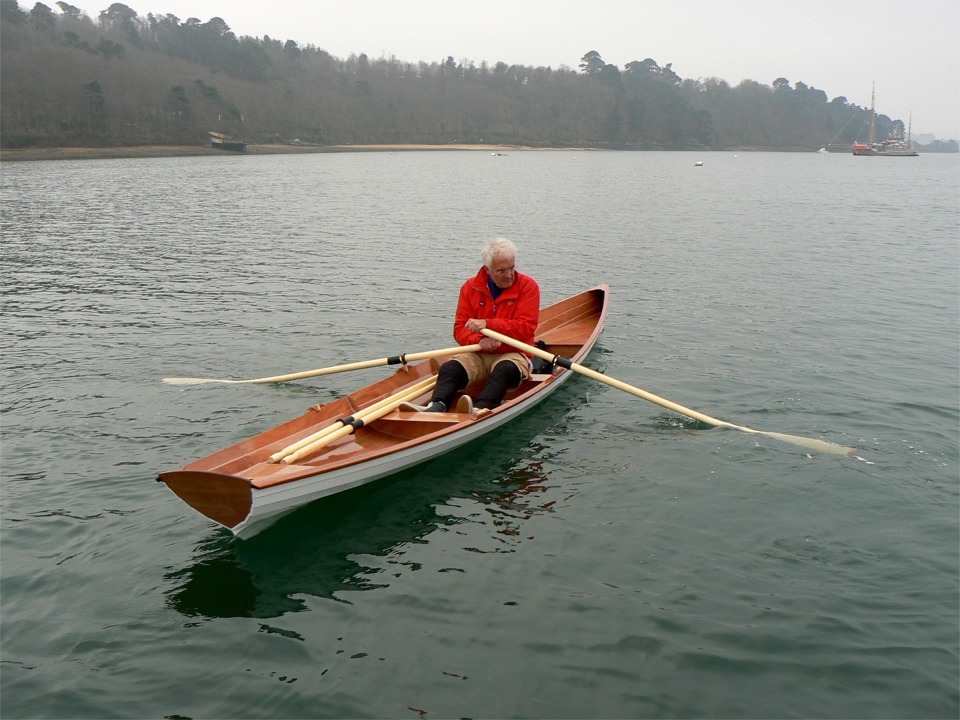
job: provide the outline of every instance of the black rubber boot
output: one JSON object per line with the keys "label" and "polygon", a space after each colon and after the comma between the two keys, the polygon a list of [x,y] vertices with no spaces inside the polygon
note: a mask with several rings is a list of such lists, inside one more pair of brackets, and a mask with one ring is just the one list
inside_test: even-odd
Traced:
{"label": "black rubber boot", "polygon": [[469,380],[466,370],[457,360],[449,360],[442,365],[438,374],[438,379],[432,395],[431,404],[435,402],[443,403],[444,409],[439,411],[444,412],[451,407],[457,391],[465,387]]}
{"label": "black rubber boot", "polygon": [[495,366],[487,382],[475,401],[475,406],[478,410],[482,408],[493,409],[500,405],[507,390],[517,387],[522,379],[521,371],[513,361],[502,361]]}

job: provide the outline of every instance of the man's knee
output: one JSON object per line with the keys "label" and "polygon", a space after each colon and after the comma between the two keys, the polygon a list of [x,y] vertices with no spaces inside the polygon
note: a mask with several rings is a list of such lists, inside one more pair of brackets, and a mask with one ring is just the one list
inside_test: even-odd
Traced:
{"label": "man's knee", "polygon": [[495,365],[486,384],[480,393],[475,404],[477,408],[484,408],[491,409],[497,407],[502,401],[507,391],[517,387],[523,378],[522,373],[515,363],[511,361],[503,361]]}
{"label": "man's knee", "polygon": [[520,370],[514,362],[509,360],[499,362],[495,365],[491,373],[491,380],[496,378],[504,382],[507,389],[515,388],[519,384],[522,379],[522,374]]}
{"label": "man's knee", "polygon": [[459,361],[455,360],[449,360],[441,365],[438,376],[438,380],[448,378],[454,382],[457,388],[462,388],[468,383],[469,379],[467,371]]}

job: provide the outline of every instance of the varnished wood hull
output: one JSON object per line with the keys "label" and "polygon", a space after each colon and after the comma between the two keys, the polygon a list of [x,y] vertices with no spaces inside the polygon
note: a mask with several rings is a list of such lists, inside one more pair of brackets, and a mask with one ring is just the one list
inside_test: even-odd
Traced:
{"label": "varnished wood hull", "polygon": [[[454,449],[503,425],[544,400],[572,376],[572,372],[558,367],[549,374],[538,374],[507,395],[503,404],[486,417],[455,413],[419,413],[394,410],[325,447],[314,454],[288,464],[270,461],[271,455],[436,373],[446,358],[441,357],[410,365],[388,377],[327,405],[311,407],[304,415],[179,469],[162,473],[157,477],[190,506],[242,538],[255,534],[285,514],[315,500],[362,485],[413,466]],[[549,352],[581,363],[597,340],[605,319],[610,289],[599,286],[542,309],[537,334]],[[429,390],[414,401],[427,401]]]}

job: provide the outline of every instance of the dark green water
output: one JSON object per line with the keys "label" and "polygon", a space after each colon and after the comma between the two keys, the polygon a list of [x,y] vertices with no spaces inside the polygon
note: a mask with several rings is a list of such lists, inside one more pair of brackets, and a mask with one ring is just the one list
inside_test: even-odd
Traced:
{"label": "dark green water", "polygon": [[[4,718],[622,717],[957,718],[960,558],[960,168],[958,155],[894,159],[834,155],[516,152],[505,156],[452,152],[19,163],[2,166],[2,320],[0,712]],[[638,398],[578,377],[535,412],[467,448],[416,469],[305,508],[248,542],[233,541],[155,482],[155,476],[280,422],[387,373],[383,368],[276,386],[161,386],[161,376],[257,377],[449,346],[456,289],[478,267],[481,242],[502,233],[520,245],[519,268],[540,280],[546,303],[604,281],[612,287],[612,314],[588,365],[691,408],[739,424],[858,446],[855,459],[813,455],[798,446],[731,430],[705,430]]]}

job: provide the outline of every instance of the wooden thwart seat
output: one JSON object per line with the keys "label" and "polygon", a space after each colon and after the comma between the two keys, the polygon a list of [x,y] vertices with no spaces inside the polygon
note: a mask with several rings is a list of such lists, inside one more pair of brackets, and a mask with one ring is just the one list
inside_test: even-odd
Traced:
{"label": "wooden thwart seat", "polygon": [[436,412],[428,412],[402,411],[396,410],[382,417],[382,420],[409,422],[429,422],[445,424],[454,424],[470,419],[470,415],[466,413],[446,412],[442,413]]}

